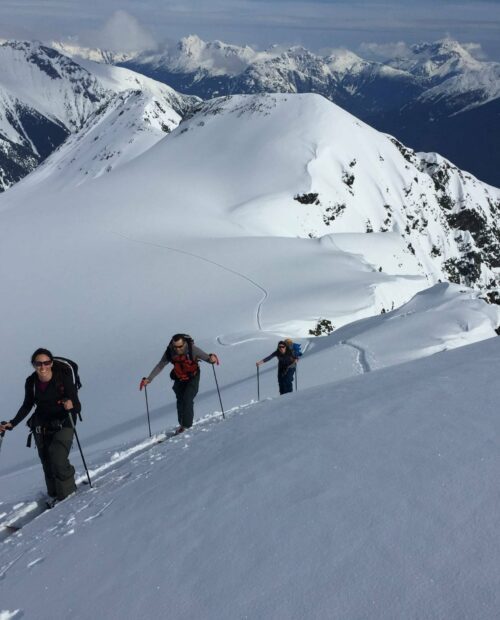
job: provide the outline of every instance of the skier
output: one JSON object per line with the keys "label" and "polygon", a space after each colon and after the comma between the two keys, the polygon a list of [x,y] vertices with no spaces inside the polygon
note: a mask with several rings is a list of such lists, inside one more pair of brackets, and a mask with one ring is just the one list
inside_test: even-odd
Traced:
{"label": "skier", "polygon": [[296,368],[297,358],[292,349],[288,347],[285,341],[280,341],[275,351],[268,356],[259,361],[255,362],[258,367],[276,357],[278,360],[278,375],[279,393],[282,395],[293,391],[293,380]]}
{"label": "skier", "polygon": [[72,377],[61,368],[49,350],[40,347],[32,354],[31,363],[35,370],[26,380],[24,402],[14,418],[8,422],[0,422],[0,433],[14,428],[28,415],[35,405],[36,409],[28,421],[28,426],[33,434],[41,463],[43,468],[48,496],[53,499],[48,505],[61,501],[76,490],[75,477],[75,470],[69,461],[69,455],[74,435],[74,431],[69,416],[73,416],[73,423],[76,424],[76,418],[81,409],[76,387],[73,382]]}
{"label": "skier", "polygon": [[212,364],[218,364],[218,357],[212,353],[208,354],[195,345],[191,337],[185,334],[175,334],[172,338],[160,361],[151,372],[147,378],[141,379],[140,390],[147,385],[158,375],[169,362],[174,365],[170,375],[174,382],[172,388],[176,396],[178,423],[177,434],[192,427],[194,415],[194,400],[199,388],[200,375],[199,360]]}

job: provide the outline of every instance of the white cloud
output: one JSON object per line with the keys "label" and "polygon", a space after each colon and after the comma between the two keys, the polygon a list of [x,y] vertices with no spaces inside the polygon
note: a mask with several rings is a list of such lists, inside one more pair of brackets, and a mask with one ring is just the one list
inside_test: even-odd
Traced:
{"label": "white cloud", "polygon": [[109,18],[102,28],[98,30],[88,31],[79,36],[82,43],[91,47],[103,48],[108,50],[115,51],[129,52],[155,48],[157,43],[151,32],[145,27],[132,15],[122,10],[118,10]]}
{"label": "white cloud", "polygon": [[478,60],[487,60],[488,56],[483,49],[480,43],[475,43],[471,42],[469,43],[461,43],[462,47],[468,51],[471,55]]}
{"label": "white cloud", "polygon": [[381,61],[389,60],[394,58],[407,56],[409,52],[409,46],[404,41],[397,41],[399,42],[385,43],[364,42],[359,45],[359,53],[365,58]]}

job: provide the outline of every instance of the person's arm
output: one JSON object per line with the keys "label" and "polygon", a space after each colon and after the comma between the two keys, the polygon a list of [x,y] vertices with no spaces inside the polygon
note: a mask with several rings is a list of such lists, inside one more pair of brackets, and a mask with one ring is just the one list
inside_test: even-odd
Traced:
{"label": "person's arm", "polygon": [[219,363],[216,355],[212,353],[208,354],[201,349],[195,345],[193,345],[192,348],[193,357],[195,361],[201,360],[212,364]]}
{"label": "person's arm", "polygon": [[24,401],[22,405],[14,418],[10,420],[11,428],[15,427],[29,414],[35,403],[34,392],[34,378],[31,376],[26,379],[25,386],[25,394]]}
{"label": "person's arm", "polygon": [[273,358],[277,356],[277,351],[275,351],[269,355],[256,363],[257,366],[259,366],[269,361]]}
{"label": "person's arm", "polygon": [[145,386],[152,382],[155,377],[160,373],[169,362],[167,358],[167,349],[158,363],[153,369],[149,375],[149,376],[142,379],[140,385],[140,389]]}

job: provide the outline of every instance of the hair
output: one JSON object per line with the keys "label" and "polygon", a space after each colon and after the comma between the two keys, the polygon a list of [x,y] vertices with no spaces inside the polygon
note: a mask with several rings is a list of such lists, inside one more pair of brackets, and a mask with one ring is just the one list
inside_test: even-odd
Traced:
{"label": "hair", "polygon": [[286,348],[287,344],[286,346],[286,342],[282,341],[279,341],[277,347],[278,349],[281,346],[285,346]]}
{"label": "hair", "polygon": [[172,336],[171,342],[172,342],[176,341],[181,340],[184,342],[185,342],[185,338],[184,334],[174,334],[176,335]]}
{"label": "hair", "polygon": [[34,365],[37,356],[43,354],[47,356],[52,362],[53,360],[53,356],[51,352],[47,349],[43,348],[39,348],[32,354],[31,359],[31,364]]}

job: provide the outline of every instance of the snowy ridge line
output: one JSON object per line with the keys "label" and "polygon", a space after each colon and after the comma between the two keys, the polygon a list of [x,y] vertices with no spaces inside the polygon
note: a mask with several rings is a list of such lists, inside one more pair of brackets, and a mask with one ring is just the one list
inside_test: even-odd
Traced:
{"label": "snowy ridge line", "polygon": [[[174,429],[161,432],[123,451],[115,453],[110,460],[93,469],[89,469],[93,485],[114,473],[125,463],[146,452],[155,446],[167,441],[177,439],[177,440],[190,438],[190,428],[182,434],[176,435]],[[8,513],[4,513],[4,518],[0,524],[0,541],[4,541],[13,534],[12,528],[22,528],[46,511],[45,498],[41,499],[34,499],[27,502],[16,502],[18,509]],[[200,427],[222,420],[222,412],[216,411],[195,421],[191,428],[195,430]],[[231,408],[225,412],[226,416],[230,416],[257,403],[253,400],[248,403]],[[76,478],[76,486],[80,488],[87,482],[86,474]]]}
{"label": "snowy ridge line", "polygon": [[208,263],[220,268],[245,280],[260,290],[264,294],[257,306],[256,317],[256,323],[259,330],[263,331],[261,320],[262,307],[268,296],[267,290],[251,278],[242,273],[215,261],[194,253],[184,250],[152,242],[136,239],[115,231],[109,231],[110,233],[123,238],[131,242],[147,245],[171,251],[190,256]]}

